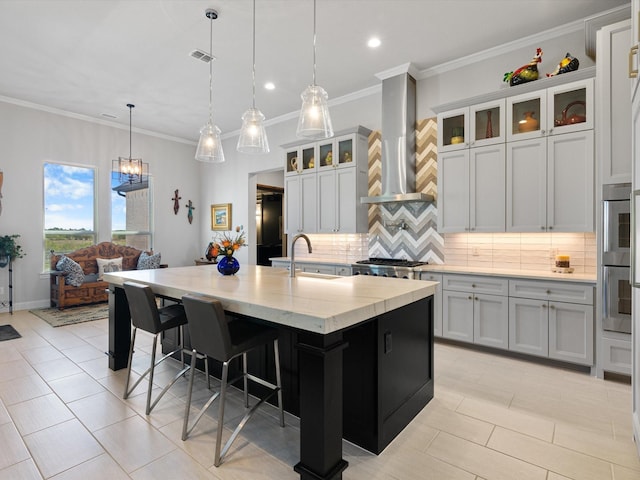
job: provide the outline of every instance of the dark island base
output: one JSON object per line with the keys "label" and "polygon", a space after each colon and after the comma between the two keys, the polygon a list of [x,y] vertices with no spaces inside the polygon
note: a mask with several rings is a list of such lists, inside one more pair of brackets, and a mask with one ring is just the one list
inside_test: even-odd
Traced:
{"label": "dark island base", "polygon": [[[284,407],[288,412],[300,417],[300,391],[306,391],[300,384],[300,363],[303,358],[341,353],[342,373],[343,408],[342,413],[342,437],[372,453],[379,454],[425,406],[434,396],[433,369],[432,296],[378,317],[343,332],[342,340],[324,339],[327,346],[310,346],[311,340],[318,340],[324,337],[295,330],[280,329],[280,350]],[[249,354],[249,370],[275,381],[273,358],[271,346]],[[175,348],[175,333],[168,333],[163,339],[163,351],[167,352]],[[221,368],[220,363],[210,361],[210,372],[219,378]],[[317,380],[318,370],[310,364],[307,368]],[[260,385],[255,385],[252,394],[262,394]],[[232,368],[240,373],[240,361]],[[331,341],[340,351],[331,351]],[[310,395],[311,400],[318,397],[315,393]],[[320,384],[325,384],[331,379],[324,379]],[[326,466],[339,469],[341,465]],[[325,408],[317,405],[313,408]]]}
{"label": "dark island base", "polygon": [[[378,455],[390,443],[433,397],[433,298],[429,297],[371,319],[355,327],[326,335],[309,333],[277,325],[280,330],[280,358],[285,409],[300,418],[300,461],[294,468],[303,480],[339,480],[348,464],[342,457],[342,437]],[[109,367],[113,370],[126,368],[131,333],[130,316],[125,294],[122,288],[111,285],[109,299]],[[275,382],[273,354],[264,348],[249,355],[249,370]],[[163,352],[172,351],[177,344],[177,332],[167,332],[163,336]],[[210,372],[220,378],[220,365],[212,361]],[[186,334],[185,346],[191,345]]]}

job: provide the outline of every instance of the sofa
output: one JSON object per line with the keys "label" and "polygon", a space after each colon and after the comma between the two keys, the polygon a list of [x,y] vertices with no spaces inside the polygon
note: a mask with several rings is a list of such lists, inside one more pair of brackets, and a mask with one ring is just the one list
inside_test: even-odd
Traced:
{"label": "sofa", "polygon": [[[50,260],[50,306],[61,310],[68,307],[104,302],[108,301],[108,283],[102,280],[101,275],[105,272],[151,268],[159,268],[161,255],[143,251],[133,247],[118,245],[111,242],[104,242],[84,248],[65,254],[56,254],[52,250]],[[103,266],[99,270],[99,263]]]}

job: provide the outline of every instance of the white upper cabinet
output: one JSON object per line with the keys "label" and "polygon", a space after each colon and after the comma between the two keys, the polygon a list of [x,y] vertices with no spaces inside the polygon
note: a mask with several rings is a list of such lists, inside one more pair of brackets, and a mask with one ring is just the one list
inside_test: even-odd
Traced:
{"label": "white upper cabinet", "polygon": [[597,33],[597,61],[596,130],[597,157],[601,166],[601,184],[631,183],[631,138],[629,126],[631,115],[630,95],[633,80],[628,77],[629,60],[627,55],[632,37],[631,20],[627,20],[600,28]]}
{"label": "white upper cabinet", "polygon": [[478,97],[434,108],[438,115],[438,232],[538,232],[543,231],[594,232],[595,198],[594,111],[594,68],[567,73],[483,95],[491,101],[477,102]]}
{"label": "white upper cabinet", "polygon": [[515,141],[592,129],[594,125],[593,86],[593,79],[586,79],[512,97],[507,98],[507,141]]}
{"label": "white upper cabinet", "polygon": [[460,149],[504,143],[505,137],[505,106],[504,99],[492,101],[441,113],[438,117],[438,144],[440,153]]}
{"label": "white upper cabinet", "polygon": [[303,232],[310,233],[366,233],[368,229],[368,206],[361,204],[360,197],[367,195],[368,183],[368,154],[367,147],[370,131],[362,126],[336,134],[336,137],[309,144],[296,145],[292,144],[284,146],[286,154],[285,165],[285,195],[286,199],[285,224],[285,231],[290,234]]}

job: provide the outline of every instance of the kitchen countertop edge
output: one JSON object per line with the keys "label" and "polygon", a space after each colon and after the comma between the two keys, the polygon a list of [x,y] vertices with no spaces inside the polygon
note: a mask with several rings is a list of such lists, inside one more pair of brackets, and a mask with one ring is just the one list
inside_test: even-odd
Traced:
{"label": "kitchen countertop edge", "polygon": [[[457,266],[442,264],[430,264],[413,268],[416,271],[422,272],[443,273],[463,274],[472,275],[495,276],[514,278],[539,280],[562,281],[580,283],[590,283],[595,284],[597,281],[596,273],[575,273],[565,274],[542,270],[530,270],[499,268],[481,267]],[[336,265],[351,265],[355,262],[342,261],[338,259],[314,258],[301,258],[296,260],[296,263]],[[273,257],[269,260],[284,262],[290,262],[290,257]]]}

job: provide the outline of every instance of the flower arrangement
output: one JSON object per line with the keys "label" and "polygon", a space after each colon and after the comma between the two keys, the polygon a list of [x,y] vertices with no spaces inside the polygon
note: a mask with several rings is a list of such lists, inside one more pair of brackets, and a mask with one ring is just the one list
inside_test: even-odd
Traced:
{"label": "flower arrangement", "polygon": [[222,233],[209,244],[208,250],[211,257],[216,258],[220,255],[224,255],[228,258],[233,257],[233,254],[242,246],[246,245],[245,240],[245,233],[242,225],[235,227],[235,234],[231,231]]}

